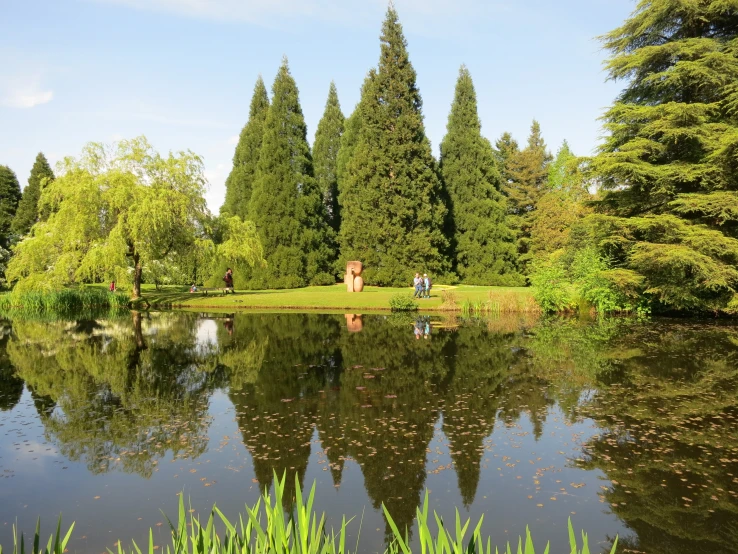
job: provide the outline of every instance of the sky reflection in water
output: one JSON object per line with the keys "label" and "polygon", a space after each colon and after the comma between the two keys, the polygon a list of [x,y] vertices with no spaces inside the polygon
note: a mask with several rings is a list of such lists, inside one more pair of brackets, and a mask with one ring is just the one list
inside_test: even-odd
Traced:
{"label": "sky reflection in water", "polygon": [[351,528],[355,536],[362,513],[361,551],[381,551],[388,530],[380,511],[384,502],[400,526],[409,525],[426,488],[431,491],[431,506],[449,521],[457,506],[464,518],[485,515],[485,529],[500,546],[530,527],[539,543],[551,539],[553,552],[565,550],[567,516],[603,551],[618,533],[625,547],[644,552],[738,552],[738,327],[718,323],[503,319],[475,320],[367,315],[151,313],[75,321],[4,321],[0,353],[0,543],[10,547],[14,520],[31,532],[39,514],[48,533],[61,511],[66,523],[77,522],[69,551],[102,552],[120,539],[143,541],[151,525],[158,545],[168,542],[167,524],[159,510],[175,515],[177,495],[182,490],[198,512],[214,504],[232,516],[254,501],[260,488],[272,485],[273,472],[296,474],[305,487],[317,482],[316,504],[336,526],[342,514],[358,516]]}

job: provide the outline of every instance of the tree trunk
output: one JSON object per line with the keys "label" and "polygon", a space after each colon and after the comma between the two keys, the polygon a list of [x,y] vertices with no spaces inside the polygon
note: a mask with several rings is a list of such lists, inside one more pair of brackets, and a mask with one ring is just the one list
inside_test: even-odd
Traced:
{"label": "tree trunk", "polygon": [[137,299],[141,297],[141,285],[142,267],[140,261],[140,257],[138,253],[135,253],[133,256],[134,265],[133,286],[133,293],[132,298]]}

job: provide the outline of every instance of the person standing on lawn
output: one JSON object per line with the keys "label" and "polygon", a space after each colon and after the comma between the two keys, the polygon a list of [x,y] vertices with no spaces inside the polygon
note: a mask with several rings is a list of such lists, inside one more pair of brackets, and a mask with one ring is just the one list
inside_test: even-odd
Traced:
{"label": "person standing on lawn", "polygon": [[230,293],[234,293],[233,273],[231,268],[227,268],[226,275],[222,278],[225,283],[225,287],[224,291],[226,295],[230,289]]}
{"label": "person standing on lawn", "polygon": [[414,289],[415,289],[414,298],[419,298],[422,296],[423,286],[423,282],[421,278],[419,273],[416,273],[413,281]]}
{"label": "person standing on lawn", "polygon": [[426,298],[430,298],[430,292],[432,287],[432,283],[430,278],[429,278],[427,274],[424,274],[423,279],[424,297]]}

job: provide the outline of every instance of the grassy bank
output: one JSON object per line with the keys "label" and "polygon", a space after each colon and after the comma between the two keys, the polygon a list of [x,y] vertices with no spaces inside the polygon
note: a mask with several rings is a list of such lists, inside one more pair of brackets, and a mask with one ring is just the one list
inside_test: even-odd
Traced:
{"label": "grassy bank", "polygon": [[[191,294],[184,287],[168,287],[158,291],[151,287],[144,287],[141,300],[133,305],[140,306],[203,309],[288,309],[360,310],[365,311],[390,310],[390,299],[399,293],[413,296],[412,288],[392,288],[366,287],[362,293],[348,293],[344,284],[339,285],[282,290],[237,290],[235,294],[223,295],[218,292],[210,292],[206,295],[201,292]],[[430,299],[417,299],[419,309],[429,311],[462,311],[463,306],[494,306],[496,311],[527,311],[533,303],[531,289],[520,287],[492,287],[462,286],[452,287],[440,285],[433,287]]]}
{"label": "grassy bank", "polygon": [[[354,518],[348,519],[344,516],[341,526],[337,531],[327,528],[324,514],[319,514],[314,506],[315,483],[307,497],[303,497],[297,477],[294,502],[285,493],[285,478],[281,479],[275,477],[275,491],[273,496],[265,492],[254,506],[246,508],[246,513],[232,522],[215,506],[204,523],[196,515],[186,515],[184,499],[180,493],[178,520],[176,524],[167,518],[171,532],[171,543],[160,550],[161,545],[154,545],[153,530],[150,530],[148,552],[153,554],[157,550],[169,554],[348,554],[358,552],[347,543],[347,528]],[[483,517],[471,528],[469,519],[463,524],[457,509],[455,525],[446,526],[435,512],[429,513],[429,500],[427,491],[424,502],[416,511],[417,537],[415,543],[410,541],[405,529],[399,529],[384,505],[383,510],[394,536],[387,549],[387,554],[409,554],[416,552],[439,554],[495,554],[500,552],[489,537],[484,537],[481,532]],[[40,541],[39,525],[37,525],[32,548],[27,548],[24,538],[14,532],[15,542],[12,554],[64,554],[74,526],[62,537],[60,522],[54,536],[50,537],[45,548]],[[516,545],[507,543],[502,552],[524,554],[549,553],[549,546],[536,550],[529,531],[526,527],[526,537],[520,537]],[[581,550],[569,519],[569,541],[572,554],[590,554],[587,534],[581,533]],[[143,550],[132,540],[128,548],[118,541],[117,554],[141,554]],[[616,553],[617,537],[611,549],[611,554]],[[222,526],[225,532],[219,535],[216,528]],[[360,532],[360,522],[355,522]]]}

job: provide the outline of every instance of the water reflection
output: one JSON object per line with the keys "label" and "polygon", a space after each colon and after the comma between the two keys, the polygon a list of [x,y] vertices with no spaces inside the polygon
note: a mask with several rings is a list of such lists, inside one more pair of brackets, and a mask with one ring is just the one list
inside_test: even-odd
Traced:
{"label": "water reflection", "polygon": [[[725,325],[658,322],[498,319],[464,321],[429,317],[296,314],[134,314],[69,322],[5,321],[0,329],[0,411],[0,468],[10,479],[19,464],[3,454],[26,449],[13,426],[25,389],[48,442],[57,448],[59,460],[83,463],[87,474],[77,474],[77,486],[89,475],[125,473],[139,477],[128,486],[145,491],[148,480],[174,495],[183,485],[156,476],[162,463],[177,464],[170,474],[195,473],[215,459],[207,476],[197,477],[206,487],[247,465],[258,488],[271,487],[274,472],[296,474],[303,487],[311,467],[329,472],[341,512],[360,514],[363,502],[355,493],[358,483],[375,511],[385,503],[400,527],[410,525],[424,489],[430,486],[441,510],[456,502],[470,513],[496,512],[502,524],[539,526],[542,534],[566,539],[561,523],[570,512],[581,511],[591,533],[604,541],[627,528],[622,545],[646,552],[738,552],[738,329]],[[221,455],[232,436],[214,437],[232,419],[241,447]],[[241,504],[243,491],[220,490],[218,499],[231,495]],[[452,472],[455,489],[435,488]],[[218,412],[212,402],[222,394],[229,406]],[[24,481],[14,494],[31,494],[32,483]],[[0,519],[7,522],[17,514],[0,507]],[[249,461],[239,458],[244,447]]]}

